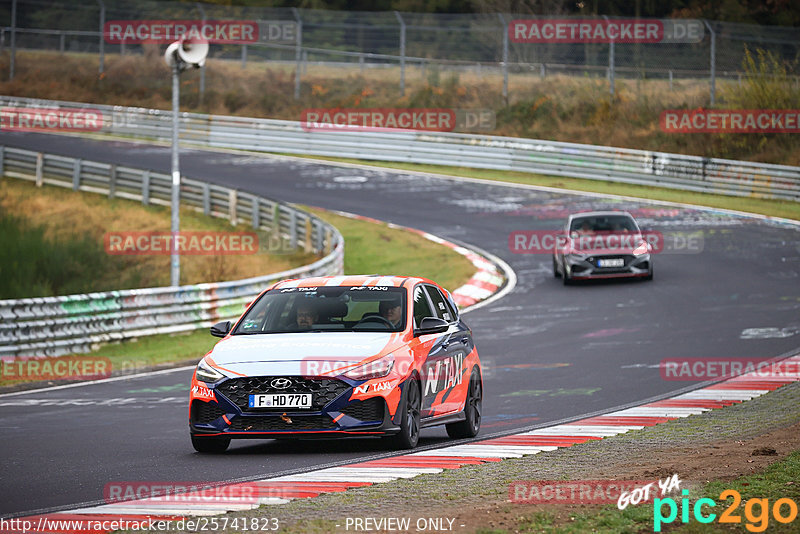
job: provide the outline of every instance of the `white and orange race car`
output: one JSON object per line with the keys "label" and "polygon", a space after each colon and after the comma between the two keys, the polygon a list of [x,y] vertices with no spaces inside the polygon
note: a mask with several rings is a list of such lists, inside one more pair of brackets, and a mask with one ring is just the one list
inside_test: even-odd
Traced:
{"label": "white and orange race car", "polygon": [[386,276],[335,276],[280,281],[262,292],[235,323],[221,322],[211,328],[211,334],[224,338],[199,362],[192,379],[190,399],[190,432],[193,445],[198,452],[225,452],[232,438],[289,438],[385,436],[398,448],[415,448],[422,427],[444,424],[450,437],[465,438],[476,436],[481,425],[482,371],[471,330],[464,324],[450,294],[435,283],[424,278]]}

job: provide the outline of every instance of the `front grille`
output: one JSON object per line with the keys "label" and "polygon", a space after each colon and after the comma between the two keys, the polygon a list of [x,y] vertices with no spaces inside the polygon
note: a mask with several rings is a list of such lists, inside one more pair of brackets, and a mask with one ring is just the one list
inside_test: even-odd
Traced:
{"label": "front grille", "polygon": [[362,421],[379,421],[383,420],[385,403],[381,397],[376,397],[362,401],[354,401],[343,409],[341,413]]}
{"label": "front grille", "polygon": [[249,416],[245,417],[241,416],[235,418],[228,429],[236,431],[279,431],[332,429],[337,428],[336,424],[329,416],[323,415],[308,415],[294,416],[290,417],[291,423],[287,422],[279,416]]}
{"label": "front grille", "polygon": [[[594,267],[610,271],[623,269],[628,267],[634,258],[634,256],[630,255],[608,255],[604,256],[594,256],[589,258],[588,260]],[[603,259],[620,259],[620,258],[624,260],[624,265],[621,267],[599,267],[598,260]]]}
{"label": "front grille", "polygon": [[[248,407],[250,394],[312,393],[312,409],[318,411],[351,387],[338,379],[320,378],[287,377],[261,376],[263,377],[247,377],[230,379],[217,386],[216,390],[237,406],[243,411],[262,411],[266,409],[252,409]],[[281,389],[271,386],[272,381],[279,378],[291,380],[291,386]]]}
{"label": "front grille", "polygon": [[194,424],[209,424],[226,413],[223,411],[216,402],[205,402],[196,400],[192,402],[191,411],[191,419]]}

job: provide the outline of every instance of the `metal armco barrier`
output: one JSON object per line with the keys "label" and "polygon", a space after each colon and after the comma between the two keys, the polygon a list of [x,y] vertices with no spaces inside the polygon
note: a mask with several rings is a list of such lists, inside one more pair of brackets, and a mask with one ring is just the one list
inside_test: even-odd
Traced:
{"label": "metal armco barrier", "polygon": [[[209,326],[219,321],[239,317],[246,305],[268,285],[280,279],[343,273],[344,241],[337,229],[310,214],[270,199],[184,178],[181,189],[181,204],[200,210],[209,215],[250,222],[253,228],[267,231],[288,247],[300,247],[326,256],[311,264],[282,272],[236,281],[50,297],[0,300],[0,357],[29,356],[38,357],[88,351],[97,343],[149,335],[185,331]],[[171,178],[168,174],[0,146],[0,175],[80,190],[155,204],[170,205]]]}
{"label": "metal armco barrier", "polygon": [[[300,122],[181,113],[181,138],[184,143],[205,147],[240,149],[268,152],[331,156],[372,160],[405,162],[516,171],[644,185],[737,196],[749,196],[800,201],[800,167],[796,167],[562,142],[452,133],[335,131],[328,129],[304,130]],[[92,108],[103,113],[103,133],[139,138],[167,140],[170,136],[171,118],[170,111],[5,97],[0,97],[0,105],[5,106],[81,109]]]}

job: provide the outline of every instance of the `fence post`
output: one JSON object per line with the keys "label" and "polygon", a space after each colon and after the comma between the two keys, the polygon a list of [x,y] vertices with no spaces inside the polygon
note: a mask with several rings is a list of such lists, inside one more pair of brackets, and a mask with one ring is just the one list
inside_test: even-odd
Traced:
{"label": "fence post", "polygon": [[142,180],[142,204],[146,206],[150,203],[149,196],[150,198],[150,182],[151,176],[149,170],[143,171]]}
{"label": "fence post", "polygon": [[501,26],[503,33],[503,57],[502,61],[503,83],[502,95],[508,105],[508,71],[509,49],[508,25],[503,14],[498,12],[498,17],[500,18]]}
{"label": "fence post", "polygon": [[80,187],[80,177],[82,162],[81,158],[75,158],[73,166],[73,191],[78,191]]}
{"label": "fence post", "polygon": [[672,91],[673,89],[673,72],[670,68],[669,73],[669,90]]}
{"label": "fence post", "polygon": [[297,101],[300,97],[300,92],[301,72],[300,68],[302,47],[302,21],[298,8],[291,8],[297,23],[297,31],[295,55],[296,70],[295,75],[294,98]]}
{"label": "fence post", "polygon": [[540,76],[543,80],[546,76],[546,65],[543,63],[541,63],[540,66]]}
{"label": "fence post", "polygon": [[43,183],[43,174],[44,154],[40,152],[37,154],[35,176],[35,182],[37,187],[42,187]]}
{"label": "fence post", "polygon": [[17,0],[12,0],[11,25],[11,42],[10,46],[11,48],[9,72],[9,79],[13,81],[15,74],[15,65],[16,43],[16,20],[17,4]]}
{"label": "fence post", "polygon": [[59,46],[60,54],[64,54],[65,50],[65,32],[61,31],[59,35]]}
{"label": "fence post", "polygon": [[710,60],[710,104],[711,106],[715,105],[715,67],[716,45],[716,35],[712,27],[707,20],[704,19],[704,23],[711,35]]}
{"label": "fence post", "polygon": [[4,174],[5,152],[5,147],[4,145],[0,145],[0,178],[2,178]]}
{"label": "fence post", "polygon": [[394,11],[396,17],[400,25],[400,92],[401,96],[405,96],[405,66],[406,60],[405,56],[406,42],[406,26],[402,17],[398,11]]}
{"label": "fence post", "polygon": [[[615,93],[615,43],[612,38],[609,45],[609,64],[608,69],[609,91],[610,95],[613,97]],[[606,22],[608,25],[608,18],[606,15],[602,15]]]}
{"label": "fence post", "polygon": [[242,45],[241,58],[241,68],[244,69],[246,68],[247,56],[248,51],[247,47],[247,43]]}
{"label": "fence post", "polygon": [[103,74],[104,70],[104,47],[105,37],[104,33],[105,21],[105,6],[103,0],[97,0],[100,7],[100,14],[99,27],[100,31],[99,44],[99,74]]}
{"label": "fence post", "polygon": [[[199,103],[202,105],[204,99],[205,85],[205,77],[207,61],[200,68],[199,98]],[[206,14],[204,9],[199,2],[195,4],[197,8],[200,11],[203,24],[206,20]]]}

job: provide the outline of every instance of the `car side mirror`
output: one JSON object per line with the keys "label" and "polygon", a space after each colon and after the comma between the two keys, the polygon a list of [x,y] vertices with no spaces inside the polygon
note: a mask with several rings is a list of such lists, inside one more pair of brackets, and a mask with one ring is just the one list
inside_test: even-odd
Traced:
{"label": "car side mirror", "polygon": [[214,325],[210,328],[210,334],[213,336],[222,338],[226,336],[230,331],[232,326],[230,321],[223,321],[225,322],[220,322]]}
{"label": "car side mirror", "polygon": [[431,334],[445,332],[449,327],[448,322],[442,319],[434,317],[424,317],[421,321],[418,328],[415,331],[415,335]]}

